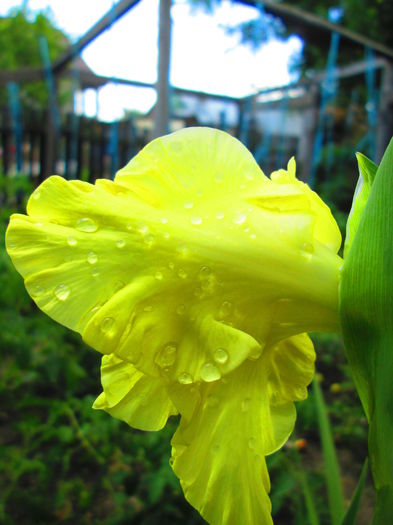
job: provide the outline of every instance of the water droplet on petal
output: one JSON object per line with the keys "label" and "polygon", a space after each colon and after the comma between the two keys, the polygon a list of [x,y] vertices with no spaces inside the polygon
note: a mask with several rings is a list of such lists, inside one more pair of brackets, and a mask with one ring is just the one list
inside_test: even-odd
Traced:
{"label": "water droplet on petal", "polygon": [[163,216],[160,220],[161,223],[163,224],[167,224],[168,222],[168,218],[164,217]]}
{"label": "water droplet on petal", "polygon": [[137,231],[143,234],[146,234],[148,232],[149,228],[147,224],[142,222],[139,222],[137,225]]}
{"label": "water droplet on petal", "polygon": [[97,254],[95,252],[91,251],[92,252],[89,252],[87,256],[87,260],[89,264],[96,264],[98,260]]}
{"label": "water droplet on petal", "polygon": [[182,278],[180,279],[185,279],[187,278],[187,274],[185,270],[181,268],[180,268],[177,273],[178,275],[178,277]]}
{"label": "water droplet on petal", "polygon": [[189,248],[185,245],[180,245],[177,249],[178,254],[182,257],[186,257],[189,253]]}
{"label": "water droplet on petal", "polygon": [[250,235],[250,239],[255,240],[257,236],[255,235],[257,234],[251,233]]}
{"label": "water droplet on petal", "polygon": [[200,279],[204,279],[208,278],[211,274],[211,268],[207,266],[202,266],[199,272],[199,275]]}
{"label": "water droplet on petal", "polygon": [[187,209],[192,209],[194,207],[194,203],[191,201],[186,201],[184,204],[184,208]]}
{"label": "water droplet on petal", "polygon": [[7,239],[7,248],[10,249],[16,248],[17,245],[15,241],[10,241],[12,240]]}
{"label": "water droplet on petal", "polygon": [[120,291],[123,287],[124,289],[125,283],[121,281],[120,281],[116,281],[113,286],[113,290],[115,294],[116,292]]}
{"label": "water droplet on petal", "polygon": [[165,346],[157,355],[155,361],[161,368],[172,367],[175,362],[176,358],[177,348],[176,344],[170,343]]}
{"label": "water droplet on petal", "polygon": [[126,244],[125,240],[123,239],[118,239],[116,242],[116,244],[117,248],[122,249]]}
{"label": "water droplet on petal", "polygon": [[213,363],[208,362],[201,366],[200,374],[203,381],[207,382],[211,382],[219,380],[221,377],[221,373],[214,363]]}
{"label": "water droplet on petal", "polygon": [[245,213],[241,212],[236,212],[238,213],[235,213],[232,219],[232,222],[238,225],[239,225],[243,224],[246,220],[247,217]]}
{"label": "water droplet on petal", "polygon": [[229,356],[227,351],[225,349],[221,348],[217,348],[214,353],[214,361],[217,363],[221,364],[225,364],[228,360]]}
{"label": "water droplet on petal", "polygon": [[77,245],[77,239],[75,237],[71,236],[70,236],[68,237],[67,238],[67,242],[69,246],[73,247]]}
{"label": "water droplet on petal", "polygon": [[95,278],[97,278],[100,274],[99,275],[99,270],[97,268],[93,268],[91,272],[91,275]]}
{"label": "water droplet on petal", "polygon": [[38,200],[41,196],[41,191],[37,189],[33,194],[32,197],[34,200]]}
{"label": "water droplet on petal", "polygon": [[213,408],[217,407],[219,403],[219,399],[217,397],[210,395],[209,395],[206,400],[204,405],[206,409],[207,408]]}
{"label": "water droplet on petal", "polygon": [[261,346],[256,346],[250,353],[248,357],[248,359],[252,361],[256,361],[261,356],[263,349],[263,347]]}
{"label": "water droplet on petal", "polygon": [[219,212],[216,213],[216,217],[218,220],[222,220],[225,216],[224,212],[219,211]]}
{"label": "water droplet on petal", "polygon": [[249,450],[254,450],[256,447],[256,439],[254,437],[250,437],[252,438],[249,438],[248,443],[248,447],[251,449]]}
{"label": "water droplet on petal", "polygon": [[251,400],[250,398],[246,398],[242,401],[241,406],[242,413],[243,412],[247,412],[249,410],[251,402]]}
{"label": "water droplet on petal", "polygon": [[193,378],[192,377],[189,373],[185,372],[182,372],[178,377],[179,384],[180,383],[184,385],[190,384],[193,382]]}
{"label": "water droplet on petal", "polygon": [[165,239],[169,239],[170,237],[170,236],[169,232],[165,232],[164,231],[163,236]]}
{"label": "water droplet on petal", "polygon": [[54,293],[58,300],[63,301],[67,300],[70,294],[70,290],[68,286],[64,284],[60,284],[55,288]]}
{"label": "water droplet on petal", "polygon": [[149,248],[150,247],[153,245],[155,239],[153,235],[147,235],[144,240],[145,244],[147,244]]}
{"label": "water droplet on petal", "polygon": [[83,232],[90,233],[97,231],[98,227],[96,223],[90,218],[82,218],[77,221],[76,225],[76,229]]}
{"label": "water droplet on petal", "polygon": [[191,223],[194,225],[199,225],[201,224],[203,220],[202,217],[198,216],[192,216],[191,219]]}
{"label": "water droplet on petal", "polygon": [[224,301],[221,305],[218,312],[218,318],[221,319],[222,319],[229,316],[232,313],[233,309],[233,305],[232,303],[228,301]]}
{"label": "water droplet on petal", "polygon": [[303,243],[301,247],[301,255],[308,260],[311,260],[313,256],[314,250],[314,248],[312,244],[310,243]]}
{"label": "water droplet on petal", "polygon": [[186,310],[186,308],[184,304],[179,304],[181,305],[178,305],[176,309],[176,313],[179,315],[184,315]]}
{"label": "water droplet on petal", "polygon": [[106,317],[102,320],[101,325],[101,331],[106,334],[110,334],[110,333],[114,332],[115,326],[115,322],[114,318],[110,317]]}
{"label": "water droplet on petal", "polygon": [[163,273],[159,271],[158,270],[155,274],[155,279],[158,280],[162,280],[163,278]]}
{"label": "water droplet on petal", "polygon": [[38,285],[34,285],[31,289],[30,292],[33,297],[37,297],[41,296],[44,292],[44,288]]}
{"label": "water droplet on petal", "polygon": [[133,228],[132,224],[130,222],[126,227],[128,231],[131,231]]}

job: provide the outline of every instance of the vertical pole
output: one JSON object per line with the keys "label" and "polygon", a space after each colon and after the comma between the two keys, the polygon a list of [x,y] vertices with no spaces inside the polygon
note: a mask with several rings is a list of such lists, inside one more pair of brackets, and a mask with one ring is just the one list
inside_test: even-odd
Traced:
{"label": "vertical pole", "polygon": [[389,61],[385,65],[382,75],[382,82],[381,89],[379,110],[377,130],[376,161],[379,163],[387,146],[393,134],[393,62]]}
{"label": "vertical pole", "polygon": [[318,87],[315,83],[310,90],[310,96],[305,99],[307,106],[303,114],[302,134],[300,135],[297,147],[297,154],[296,156],[299,163],[300,171],[300,177],[304,182],[308,182],[311,173],[314,143],[318,124],[318,102],[319,98]]}
{"label": "vertical pole", "polygon": [[159,9],[159,26],[158,49],[158,78],[156,86],[157,100],[153,113],[153,128],[151,138],[152,139],[168,133],[169,113],[169,77],[170,61],[171,39],[171,20],[170,16],[171,0],[160,0]]}

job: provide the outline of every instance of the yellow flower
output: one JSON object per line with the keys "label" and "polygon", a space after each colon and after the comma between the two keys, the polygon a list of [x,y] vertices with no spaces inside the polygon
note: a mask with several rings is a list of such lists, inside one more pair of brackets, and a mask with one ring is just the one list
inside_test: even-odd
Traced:
{"label": "yellow flower", "polygon": [[187,499],[211,524],[262,525],[271,523],[268,474],[264,457],[281,447],[291,433],[295,419],[294,401],[305,399],[314,368],[314,350],[306,332],[314,330],[333,331],[338,329],[337,305],[340,233],[328,208],[309,187],[296,179],[294,158],[289,162],[287,171],[281,170],[266,178],[247,149],[239,141],[220,131],[207,128],[189,128],[150,142],[112,181],[98,179],[94,185],[51,176],[32,194],[27,207],[28,215],[13,215],[7,233],[7,249],[18,271],[23,275],[28,292],[40,308],[57,321],[80,333],[85,341],[104,355],[101,368],[103,391],[94,404],[139,429],[158,430],[164,426],[168,417],[179,413],[182,419],[173,439],[172,467],[180,480]]}

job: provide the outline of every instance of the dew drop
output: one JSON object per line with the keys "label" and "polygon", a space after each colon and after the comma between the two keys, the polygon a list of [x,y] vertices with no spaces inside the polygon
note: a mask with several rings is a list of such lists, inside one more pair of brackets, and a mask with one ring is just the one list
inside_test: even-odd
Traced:
{"label": "dew drop", "polygon": [[97,225],[92,219],[88,218],[82,218],[77,221],[76,225],[76,229],[87,233],[92,233],[96,231],[97,231],[98,227]]}
{"label": "dew drop", "polygon": [[137,231],[143,234],[146,234],[149,230],[149,228],[147,224],[142,222],[138,222],[137,227]]}
{"label": "dew drop", "polygon": [[224,212],[220,211],[216,213],[216,217],[218,220],[222,220],[225,216]]}
{"label": "dew drop", "polygon": [[189,253],[189,248],[185,245],[180,245],[177,249],[178,254],[182,257],[186,257]]}
{"label": "dew drop", "polygon": [[155,239],[153,235],[147,235],[144,240],[145,244],[147,244],[150,248],[154,242]]}
{"label": "dew drop", "polygon": [[301,247],[301,256],[305,258],[305,259],[309,261],[312,259],[314,250],[313,245],[310,243],[303,243]]}
{"label": "dew drop", "polygon": [[239,225],[243,224],[246,220],[247,217],[245,213],[241,212],[236,212],[238,213],[235,213],[232,219],[232,222],[238,225]]}
{"label": "dew drop", "polygon": [[163,224],[167,224],[168,222],[168,218],[164,217],[163,216],[160,220],[161,223]]}
{"label": "dew drop", "polygon": [[61,301],[66,301],[70,294],[70,290],[68,286],[64,284],[60,284],[55,288],[54,293],[57,299]]}
{"label": "dew drop", "polygon": [[208,279],[211,274],[211,268],[207,266],[202,266],[199,272],[199,275],[200,279]]}
{"label": "dew drop", "polygon": [[218,312],[218,316],[221,320],[222,319],[229,316],[232,313],[233,309],[233,305],[232,303],[228,301],[224,301],[221,305]]}
{"label": "dew drop", "polygon": [[256,447],[256,439],[254,437],[250,437],[252,438],[249,438],[248,442],[248,446],[250,450],[254,450]]}
{"label": "dew drop", "polygon": [[40,190],[36,190],[33,194],[33,196],[32,196],[34,200],[38,200],[41,196],[41,192]]}
{"label": "dew drop", "polygon": [[204,405],[206,409],[207,408],[213,408],[217,407],[219,403],[219,399],[217,397],[210,395],[209,395],[206,400]]}
{"label": "dew drop", "polygon": [[202,224],[203,219],[201,218],[203,217],[197,216],[192,216],[191,219],[191,223],[194,225],[198,225]]}
{"label": "dew drop", "polygon": [[186,201],[184,204],[184,208],[187,209],[192,209],[194,207],[194,203],[191,201]]}
{"label": "dew drop", "polygon": [[176,313],[179,315],[184,315],[186,310],[186,308],[184,304],[179,304],[176,309]]}
{"label": "dew drop", "polygon": [[255,235],[257,234],[251,233],[250,235],[250,239],[255,240],[257,236]]}
{"label": "dew drop", "polygon": [[252,361],[256,361],[260,356],[262,352],[262,347],[257,347],[249,354],[248,359]]}
{"label": "dew drop", "polygon": [[91,275],[95,278],[96,278],[100,275],[98,270],[97,268],[93,268],[91,272]]}
{"label": "dew drop", "polygon": [[182,372],[178,377],[178,379],[179,383],[185,385],[190,384],[193,382],[193,378],[192,377],[189,373],[185,372]]}
{"label": "dew drop", "polygon": [[15,241],[12,241],[7,239],[7,248],[9,249],[16,248],[17,245]]}
{"label": "dew drop", "polygon": [[88,263],[94,265],[92,264],[96,264],[98,260],[97,254],[94,252],[92,251],[88,253],[87,258]]}
{"label": "dew drop", "polygon": [[41,286],[37,285],[35,285],[31,288],[30,292],[33,297],[37,297],[41,296],[44,292],[44,290]]}
{"label": "dew drop", "polygon": [[201,368],[200,373],[202,380],[206,382],[211,382],[216,381],[221,378],[221,374],[219,370],[214,363],[206,362]]}
{"label": "dew drop", "polygon": [[173,270],[175,266],[173,262],[169,262],[168,266],[169,268],[169,269]]}
{"label": "dew drop", "polygon": [[37,222],[36,221],[35,226],[41,228],[43,225],[43,223],[41,222]]}
{"label": "dew drop", "polygon": [[163,273],[159,271],[158,270],[155,274],[155,279],[158,280],[162,280],[163,278]]}
{"label": "dew drop", "polygon": [[113,290],[115,294],[117,292],[124,288],[125,284],[124,282],[120,281],[116,281],[113,286]]}
{"label": "dew drop", "polygon": [[170,343],[165,346],[158,354],[155,360],[158,365],[162,368],[170,367],[174,364],[176,359],[177,347],[175,343]]}
{"label": "dew drop", "polygon": [[74,237],[71,236],[67,237],[67,242],[69,246],[73,247],[77,245],[77,239]]}
{"label": "dew drop", "polygon": [[185,279],[187,278],[187,274],[185,270],[181,268],[180,268],[177,273],[178,277],[182,278],[180,279]]}
{"label": "dew drop", "polygon": [[114,331],[115,325],[115,320],[111,317],[106,317],[102,320],[100,328],[102,332],[106,334],[109,334]]}
{"label": "dew drop", "polygon": [[126,227],[128,231],[132,231],[133,227],[131,223],[128,223]]}
{"label": "dew drop", "polygon": [[229,356],[227,351],[225,349],[221,348],[217,348],[214,353],[214,361],[217,363],[221,364],[225,364],[228,360]]}
{"label": "dew drop", "polygon": [[165,239],[169,239],[170,237],[170,236],[169,232],[165,232],[164,231],[163,236]]}
{"label": "dew drop", "polygon": [[242,413],[243,412],[247,412],[249,410],[251,402],[251,400],[250,398],[246,398],[242,401],[241,406]]}
{"label": "dew drop", "polygon": [[117,248],[121,249],[125,247],[126,243],[124,239],[118,239],[116,242],[116,244]]}

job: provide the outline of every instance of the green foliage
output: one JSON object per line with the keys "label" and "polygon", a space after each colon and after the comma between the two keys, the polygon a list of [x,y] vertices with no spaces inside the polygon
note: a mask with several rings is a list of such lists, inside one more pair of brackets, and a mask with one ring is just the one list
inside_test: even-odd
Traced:
{"label": "green foliage", "polygon": [[313,380],[313,389],[317,412],[320,435],[325,466],[325,472],[329,501],[329,507],[332,525],[340,525],[344,513],[344,500],[342,492],[341,479],[340,471],[336,451],[334,444],[331,428],[321,390],[317,379]]}
{"label": "green foliage", "polygon": [[[68,46],[68,41],[64,33],[55,27],[50,15],[50,11],[34,13],[22,8],[13,10],[9,17],[0,19],[0,70],[13,70],[22,68],[43,67],[39,46],[39,37],[45,37],[48,42],[50,60],[54,61]],[[24,85],[21,90],[21,99],[23,104],[42,108],[48,104],[48,94],[44,80]],[[0,101],[4,104],[6,100],[6,92],[4,88],[0,93]]]}
{"label": "green foliage", "polygon": [[393,213],[392,201],[393,191],[393,140],[392,140],[377,171],[369,196],[351,247],[345,261],[340,290],[340,312],[346,351],[353,373],[357,388],[369,421],[369,456],[377,497],[376,507],[373,524],[393,523],[393,451],[391,445],[393,437],[393,414],[391,403],[393,388],[392,376],[393,372],[393,252],[392,247]]}

